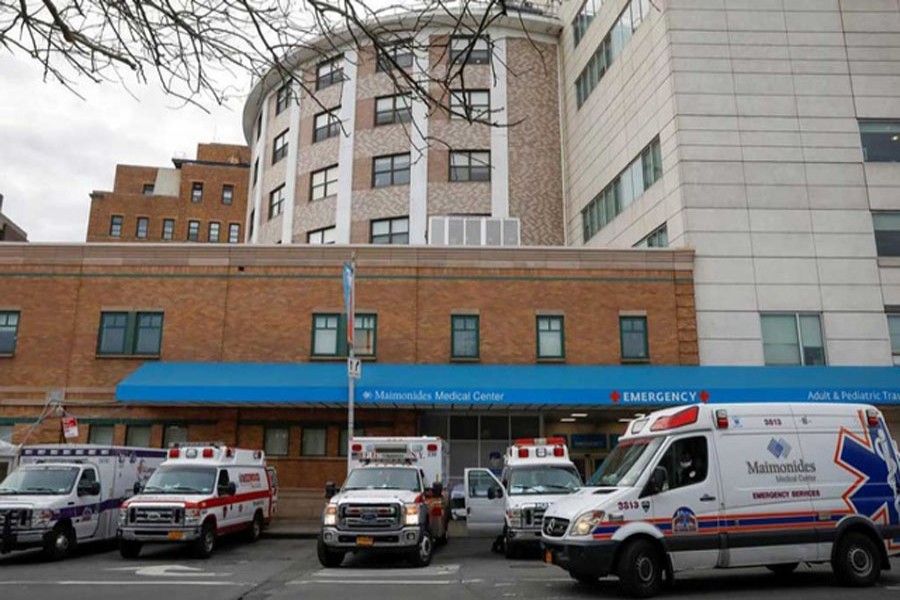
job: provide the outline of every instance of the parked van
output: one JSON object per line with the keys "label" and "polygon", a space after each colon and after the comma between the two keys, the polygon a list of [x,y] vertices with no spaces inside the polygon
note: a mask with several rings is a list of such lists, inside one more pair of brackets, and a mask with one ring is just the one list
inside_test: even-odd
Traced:
{"label": "parked van", "polygon": [[219,443],[177,444],[169,449],[167,459],[144,485],[135,491],[139,493],[123,504],[119,516],[118,539],[122,558],[137,558],[144,543],[190,543],[195,556],[206,559],[213,554],[219,535],[243,531],[248,541],[256,541],[272,517],[274,508],[271,474],[267,471],[264,453],[259,450],[238,449]]}
{"label": "parked van", "polygon": [[545,513],[542,536],[546,561],[564,567],[576,581],[589,582],[610,574],[617,575],[625,591],[635,597],[649,597],[659,592],[663,577],[684,570],[761,566],[783,575],[791,572],[801,563],[830,563],[839,582],[853,586],[871,586],[889,566],[889,557],[900,552],[900,457],[880,411],[868,405],[776,404],[737,404],[670,408],[633,421],[595,478],[598,487],[553,504]]}
{"label": "parked van", "polygon": [[14,550],[33,548],[42,548],[49,559],[62,559],[71,553],[76,544],[115,539],[118,509],[122,501],[133,493],[134,486],[145,482],[165,458],[165,451],[158,449],[118,447],[82,444],[74,445],[51,444],[22,447],[17,468],[0,483],[0,553],[4,554]]}

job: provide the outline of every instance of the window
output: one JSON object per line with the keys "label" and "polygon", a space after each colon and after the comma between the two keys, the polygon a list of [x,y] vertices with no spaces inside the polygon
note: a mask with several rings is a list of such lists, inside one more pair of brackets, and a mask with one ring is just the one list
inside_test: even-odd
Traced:
{"label": "window", "polygon": [[342,68],[343,56],[338,56],[326,62],[319,64],[317,68],[316,89],[321,90],[343,80],[343,72]]}
{"label": "window", "polygon": [[[576,104],[580,108],[598,84],[611,64],[621,55],[625,46],[641,23],[649,16],[651,8],[649,0],[632,0],[625,7],[610,31],[595,51],[582,71],[576,79]],[[576,43],[581,40],[576,26]],[[581,15],[575,18],[577,22]]]}
{"label": "window", "polygon": [[256,185],[258,180],[259,164],[259,158],[257,158],[254,163],[253,170],[252,183],[254,186]]}
{"label": "window", "polygon": [[640,241],[633,246],[636,248],[663,248],[668,247],[667,224],[663,224]]}
{"label": "window", "polygon": [[628,206],[662,177],[662,169],[659,139],[655,138],[639,156],[593,199],[588,204],[581,212],[582,218],[584,242],[587,242]]}
{"label": "window", "polygon": [[486,120],[490,115],[490,92],[487,90],[456,90],[451,92],[450,101],[451,119]]}
{"label": "window", "polygon": [[[12,425],[0,424],[0,440],[11,443],[14,431],[14,426]],[[5,464],[0,464],[0,468],[4,468]],[[0,475],[4,475],[4,473],[0,471]]]}
{"label": "window", "polygon": [[490,45],[488,39],[484,37],[473,38],[471,37],[452,37],[450,41],[450,61],[454,64],[468,64],[472,65],[487,64],[490,62]]}
{"label": "window", "polygon": [[111,215],[109,234],[112,237],[121,237],[122,231],[123,217],[119,215]]}
{"label": "window", "polygon": [[276,164],[287,155],[288,149],[288,134],[289,130],[285,130],[273,139],[273,151],[272,164]]}
{"label": "window", "polygon": [[371,229],[370,242],[373,244],[409,244],[409,221],[408,217],[397,218],[380,220],[375,220],[371,222]]}
{"label": "window", "polygon": [[647,328],[647,318],[642,316],[640,317],[620,317],[620,334],[621,354],[622,360],[645,360],[649,359]]}
{"label": "window", "polygon": [[213,243],[219,243],[221,225],[217,222],[210,222],[208,228],[208,242]]}
{"label": "window", "polygon": [[317,114],[314,119],[314,132],[313,143],[319,142],[329,138],[338,136],[341,131],[341,123],[339,115],[340,107],[339,107]]}
{"label": "window", "polygon": [[456,359],[477,359],[479,356],[479,316],[475,315],[452,315],[451,320],[451,358]]}
{"label": "window", "polygon": [[588,27],[596,15],[598,9],[602,4],[602,0],[585,0],[581,6],[578,13],[572,23],[574,40],[574,46],[577,47],[586,32]]}
{"label": "window", "polygon": [[820,317],[818,314],[764,314],[760,316],[765,365],[825,365],[826,361]]}
{"label": "window", "polygon": [[338,174],[338,165],[333,165],[311,173],[310,200],[313,201],[320,200],[333,195],[337,194]]}
{"label": "window", "polygon": [[153,183],[146,183],[148,184],[143,184],[142,193],[144,195],[152,195],[154,192],[154,187],[155,187]]}
{"label": "window", "polygon": [[188,428],[186,425],[165,425],[163,432],[163,447],[166,448],[170,447],[173,443],[185,443],[189,441]]}
{"label": "window", "polygon": [[538,359],[559,359],[564,358],[564,328],[563,324],[564,320],[563,316],[537,316],[537,355]]}
{"label": "window", "polygon": [[859,125],[864,158],[865,162],[900,162],[900,120],[891,120],[889,121],[860,121]]}
{"label": "window", "polygon": [[283,213],[284,197],[284,193],[285,185],[283,184],[270,193],[269,197],[268,218],[271,219]]}
{"label": "window", "polygon": [[229,236],[228,243],[233,244],[240,243],[240,233],[241,227],[239,223],[231,223],[229,226]]}
{"label": "window", "polygon": [[291,89],[290,84],[288,81],[278,89],[276,93],[276,107],[275,114],[277,115],[283,112],[288,106],[291,95]]}
{"label": "window", "polygon": [[379,52],[376,68],[378,72],[387,72],[396,68],[407,69],[412,67],[414,58],[413,50],[411,46],[413,40],[405,40],[393,44]]}
{"label": "window", "polygon": [[222,188],[222,204],[226,205],[230,205],[233,203],[234,189],[234,185],[225,184]]}
{"label": "window", "polygon": [[192,219],[189,223],[187,239],[189,241],[199,241],[200,222]]}
{"label": "window", "polygon": [[[347,356],[348,352],[346,315],[342,314],[313,314],[313,331],[312,356],[333,357]],[[357,314],[354,326],[354,353],[359,356],[374,356],[376,351],[377,316],[372,314]]]}
{"label": "window", "polygon": [[408,184],[410,179],[410,153],[404,153],[373,158],[373,187],[384,187],[394,185],[401,185]]}
{"label": "window", "polygon": [[199,182],[193,182],[192,185],[191,199],[193,203],[199,203],[202,201],[203,187],[203,183]]}
{"label": "window", "polygon": [[174,240],[174,229],[175,223],[174,219],[163,219],[162,238],[164,240]]}
{"label": "window", "polygon": [[302,432],[301,447],[301,456],[325,456],[327,447],[327,430],[324,428],[311,428],[303,428]]}
{"label": "window", "polygon": [[679,488],[704,482],[707,477],[709,460],[706,437],[694,436],[688,438],[678,439],[671,444],[657,464],[657,468],[661,467],[666,470],[667,479],[660,492],[670,491]]}
{"label": "window", "polygon": [[138,217],[136,223],[136,235],[135,233],[137,239],[147,239],[148,235],[149,223],[149,219],[146,217]]}
{"label": "window", "polygon": [[101,314],[100,331],[98,337],[98,355],[139,355],[156,356],[160,354],[163,323],[163,313],[155,312],[103,312]]}
{"label": "window", "polygon": [[126,445],[130,447],[141,447],[145,448],[150,447],[151,439],[151,426],[147,425],[128,425],[126,429]]}
{"label": "window", "polygon": [[264,435],[264,450],[267,456],[287,456],[289,453],[289,435],[290,431],[288,427],[266,427]]}
{"label": "window", "polygon": [[410,95],[406,94],[400,94],[376,98],[375,105],[375,126],[409,122],[411,119],[411,105],[412,101]]}
{"label": "window", "polygon": [[878,256],[889,257],[900,256],[900,212],[876,212],[872,214],[876,247]]}
{"label": "window", "polygon": [[336,242],[336,228],[332,226],[333,227],[329,227],[307,232],[307,243],[320,245],[335,244]]}
{"label": "window", "polygon": [[95,496],[99,494],[92,493],[92,486],[98,482],[96,470],[92,468],[86,468],[82,473],[77,485],[77,493],[81,495]]}
{"label": "window", "polygon": [[110,425],[95,425],[91,424],[89,428],[88,441],[89,444],[94,444],[110,446],[114,444],[114,426]]}
{"label": "window", "polygon": [[449,180],[458,182],[467,181],[490,181],[491,177],[490,151],[452,151],[450,154],[450,163]]}
{"label": "window", "polygon": [[892,352],[894,360],[894,364],[900,364],[900,312],[887,315]]}
{"label": "window", "polygon": [[0,311],[0,355],[11,355],[15,353],[17,344],[18,328],[20,313],[17,311]]}

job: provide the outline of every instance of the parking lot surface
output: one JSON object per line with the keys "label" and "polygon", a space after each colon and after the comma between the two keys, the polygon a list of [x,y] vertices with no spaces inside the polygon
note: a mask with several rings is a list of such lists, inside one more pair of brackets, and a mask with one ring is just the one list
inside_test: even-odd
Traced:
{"label": "parking lot surface", "polygon": [[[8,555],[0,559],[0,596],[6,600],[70,600],[74,598],[146,600],[219,599],[265,600],[353,598],[415,600],[427,592],[429,600],[458,599],[484,600],[527,599],[562,600],[621,596],[613,578],[591,587],[574,583],[563,570],[540,563],[539,556],[511,561],[490,552],[490,543],[480,538],[457,539],[436,552],[432,566],[414,570],[395,558],[368,555],[349,556],[340,569],[322,569],[318,564],[314,540],[266,539],[252,545],[225,542],[211,560],[193,560],[181,548],[165,546],[147,547],[138,560],[125,561],[110,547],[81,548],[73,558],[59,563],[45,563],[37,552]],[[885,573],[878,587],[855,591],[837,587],[827,566],[802,567],[791,577],[780,579],[763,569],[680,574],[674,586],[662,598],[758,598],[775,594],[790,594],[792,600],[844,599],[851,593],[855,600],[892,599],[900,598],[900,560],[893,560],[893,570]]]}

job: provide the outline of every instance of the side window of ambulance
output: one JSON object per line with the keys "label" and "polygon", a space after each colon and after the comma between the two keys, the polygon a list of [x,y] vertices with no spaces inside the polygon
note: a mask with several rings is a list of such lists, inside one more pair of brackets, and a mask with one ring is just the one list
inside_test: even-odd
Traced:
{"label": "side window of ambulance", "polygon": [[666,468],[667,482],[662,491],[672,490],[702,482],[706,480],[709,462],[708,457],[707,439],[701,436],[678,439],[668,449],[657,466]]}
{"label": "side window of ambulance", "polygon": [[217,484],[217,488],[220,495],[226,491],[230,481],[227,469],[222,469],[219,473]]}
{"label": "side window of ambulance", "polygon": [[489,488],[496,487],[496,483],[494,480],[488,473],[481,471],[474,471],[469,473],[469,497],[487,498]]}

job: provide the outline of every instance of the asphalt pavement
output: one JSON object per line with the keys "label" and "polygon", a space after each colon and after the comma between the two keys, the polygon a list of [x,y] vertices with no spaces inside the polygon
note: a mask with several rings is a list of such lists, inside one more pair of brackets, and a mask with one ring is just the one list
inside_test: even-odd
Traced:
{"label": "asphalt pavement", "polygon": [[[351,598],[417,600],[426,592],[429,600],[495,600],[518,599],[571,600],[621,596],[612,578],[590,587],[574,583],[563,570],[541,563],[537,554],[528,559],[509,561],[491,552],[488,540],[474,538],[456,539],[436,552],[432,565],[423,569],[410,569],[398,558],[367,555],[349,556],[340,569],[322,569],[316,559],[315,540],[265,539],[253,545],[227,540],[210,560],[192,559],[182,548],[169,546],[147,547],[138,560],[125,561],[110,547],[80,548],[75,557],[59,563],[45,563],[38,553],[19,553],[0,558],[0,596],[5,600],[69,600],[85,598],[92,600],[208,600],[275,600]],[[728,598],[758,598],[775,594],[789,594],[792,600],[844,599],[851,594],[855,600],[900,599],[900,559],[893,560],[893,570],[885,573],[878,587],[860,590],[837,587],[828,566],[805,567],[783,580],[762,569],[754,569],[680,574],[673,588],[665,592],[662,598],[697,599]]]}

